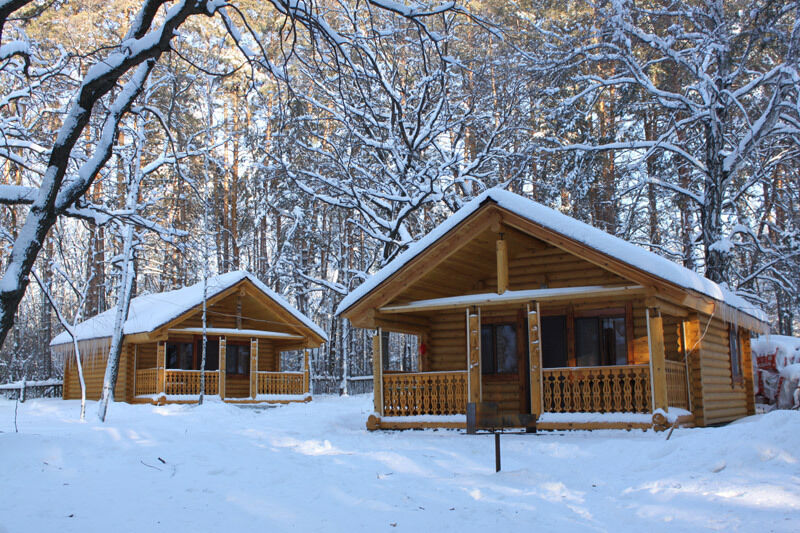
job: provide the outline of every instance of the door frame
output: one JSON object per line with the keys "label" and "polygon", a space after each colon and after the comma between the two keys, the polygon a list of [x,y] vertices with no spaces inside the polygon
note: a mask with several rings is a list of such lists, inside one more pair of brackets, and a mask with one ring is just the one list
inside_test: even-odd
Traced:
{"label": "door frame", "polygon": [[521,308],[516,311],[510,310],[505,314],[494,316],[481,315],[481,329],[484,325],[499,324],[514,324],[516,330],[517,356],[518,364],[516,373],[494,374],[481,374],[481,381],[482,395],[484,391],[484,383],[511,382],[516,382],[519,401],[518,406],[519,414],[530,413],[529,383],[528,342],[528,334],[525,310]]}

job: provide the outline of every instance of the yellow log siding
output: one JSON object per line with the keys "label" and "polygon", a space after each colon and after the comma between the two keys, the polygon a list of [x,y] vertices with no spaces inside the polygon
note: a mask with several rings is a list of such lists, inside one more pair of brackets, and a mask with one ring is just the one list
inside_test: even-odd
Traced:
{"label": "yellow log siding", "polygon": [[[110,343],[110,339],[100,339],[79,342],[87,399],[96,401],[100,398]],[[72,345],[62,345],[53,349],[64,355],[64,384],[63,399],[80,399],[81,393],[78,369],[75,359],[74,349]],[[114,395],[117,400],[128,400],[132,391],[128,383],[132,373],[132,352],[129,345],[124,344],[120,358],[119,373]]]}
{"label": "yellow log siding", "polygon": [[258,371],[278,371],[277,357],[280,355],[275,350],[274,343],[265,339],[259,339],[258,348]]}
{"label": "yellow log siding", "polygon": [[[728,331],[728,325],[720,318],[701,315],[699,323],[702,338],[700,348],[700,384],[702,388],[703,406],[703,416],[705,425],[717,424],[731,421],[748,415],[747,387],[744,382],[734,384],[731,374],[730,353]],[[698,384],[695,378],[693,385]],[[745,362],[743,356],[742,367]]]}

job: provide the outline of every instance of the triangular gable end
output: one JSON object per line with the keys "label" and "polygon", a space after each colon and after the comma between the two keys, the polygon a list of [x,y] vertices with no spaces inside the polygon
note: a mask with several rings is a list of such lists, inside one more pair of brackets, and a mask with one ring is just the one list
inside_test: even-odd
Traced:
{"label": "triangular gable end", "polygon": [[[509,224],[510,213],[489,199],[484,205],[423,250],[412,260],[343,312],[354,324],[362,322],[361,317],[370,309],[430,298],[441,298],[497,291],[496,242],[501,235],[507,246],[509,259],[510,289],[518,290],[571,287],[585,285],[619,287],[641,282],[642,276],[635,280],[616,273],[605,265],[587,260],[577,249],[564,250],[562,240],[552,239],[549,234],[540,235],[536,228],[522,226],[517,219],[511,219],[515,224]],[[536,263],[551,267],[554,272],[537,271]]]}
{"label": "triangular gable end", "polygon": [[[262,290],[248,276],[207,300],[207,321],[213,328],[221,326],[235,328],[237,324],[237,314],[241,317],[240,322],[242,330],[265,330],[295,334],[308,338],[308,347],[316,347],[324,343],[327,339],[305,324],[281,303]],[[202,302],[154,330],[149,335],[150,339],[166,338],[167,330],[201,326]]]}

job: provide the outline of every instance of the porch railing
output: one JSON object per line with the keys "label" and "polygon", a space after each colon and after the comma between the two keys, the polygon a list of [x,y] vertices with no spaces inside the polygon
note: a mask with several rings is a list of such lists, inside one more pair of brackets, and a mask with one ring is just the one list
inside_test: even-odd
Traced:
{"label": "porch railing", "polygon": [[[199,395],[200,391],[201,370],[165,370],[165,395]],[[205,371],[205,395],[215,395],[219,394],[219,371]]]}
{"label": "porch railing", "polygon": [[136,370],[135,379],[135,396],[146,395],[158,394],[158,371],[155,367],[148,369]]}
{"label": "porch railing", "polygon": [[[164,394],[169,395],[199,395],[200,391],[201,371],[197,370],[184,370],[166,369],[164,373],[165,387]],[[136,371],[135,396],[158,394],[158,369],[152,368]],[[219,371],[205,371],[205,395],[219,395]]]}
{"label": "porch railing", "polygon": [[667,394],[668,404],[671,407],[676,407],[689,410],[688,387],[685,362],[679,362],[666,360],[665,363]]}
{"label": "porch railing", "polygon": [[648,365],[620,365],[612,366],[542,369],[543,407],[544,412],[618,412],[651,413],[650,371]]}
{"label": "porch railing", "polygon": [[467,392],[467,371],[462,371],[443,372],[395,373],[383,375],[383,404],[384,416],[446,415],[461,414],[466,414]]}
{"label": "porch railing", "polygon": [[272,395],[300,395],[305,393],[304,386],[304,372],[271,372],[259,371],[257,374],[257,394]]}

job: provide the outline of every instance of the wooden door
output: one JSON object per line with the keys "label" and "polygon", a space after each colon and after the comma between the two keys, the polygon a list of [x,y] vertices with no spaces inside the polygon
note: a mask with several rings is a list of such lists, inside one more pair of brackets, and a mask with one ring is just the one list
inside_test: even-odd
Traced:
{"label": "wooden door", "polygon": [[504,414],[517,414],[529,412],[527,345],[527,330],[524,311],[515,314],[487,317],[481,316],[481,351],[482,393],[483,401],[497,403],[500,412]]}

